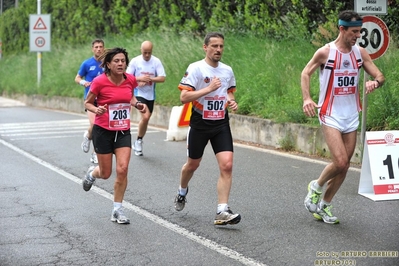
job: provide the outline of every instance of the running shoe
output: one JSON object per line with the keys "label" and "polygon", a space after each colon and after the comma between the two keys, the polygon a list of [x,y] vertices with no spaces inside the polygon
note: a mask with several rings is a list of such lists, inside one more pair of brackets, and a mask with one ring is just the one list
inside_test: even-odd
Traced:
{"label": "running shoe", "polygon": [[214,224],[217,225],[237,224],[240,222],[241,218],[240,214],[234,214],[229,208],[225,211],[217,213],[216,218],[215,216]]}
{"label": "running shoe", "polygon": [[89,191],[90,190],[92,186],[95,181],[95,178],[90,176],[90,173],[92,173],[95,167],[96,166],[90,166],[88,169],[86,174],[82,182],[83,186],[83,188],[85,191]]}
{"label": "running shoe", "polygon": [[111,220],[112,222],[116,222],[120,224],[130,224],[130,219],[125,216],[123,211],[122,208],[118,208],[120,209],[114,210],[112,211]]}
{"label": "running shoe", "polygon": [[83,152],[88,153],[88,152],[90,149],[90,144],[91,140],[88,137],[88,131],[85,131],[83,136],[83,140],[81,144],[81,149],[82,147]]}
{"label": "running shoe", "polygon": [[313,213],[314,218],[319,219],[317,220],[322,220],[326,223],[331,224],[335,224],[339,223],[339,222],[338,218],[334,216],[331,212],[332,207],[333,206],[324,204],[324,206],[320,206],[320,204],[319,203],[318,209],[316,213]]}
{"label": "running shoe", "polygon": [[136,156],[143,156],[142,148],[143,142],[141,139],[139,139],[135,141],[133,147]]}
{"label": "running shoe", "polygon": [[305,208],[310,212],[313,213],[317,212],[317,204],[319,203],[321,195],[321,192],[315,191],[317,190],[312,189],[312,184],[315,182],[317,182],[317,180],[314,180],[310,182],[308,186],[308,193],[304,201]]}
{"label": "running shoe", "polygon": [[91,163],[98,164],[98,160],[97,155],[95,152],[93,152],[90,159]]}
{"label": "running shoe", "polygon": [[186,201],[187,203],[186,197],[188,192],[188,188],[187,187],[187,192],[184,196],[179,194],[179,193],[177,194],[174,201],[175,205],[175,209],[178,211],[180,211],[184,209],[185,205]]}

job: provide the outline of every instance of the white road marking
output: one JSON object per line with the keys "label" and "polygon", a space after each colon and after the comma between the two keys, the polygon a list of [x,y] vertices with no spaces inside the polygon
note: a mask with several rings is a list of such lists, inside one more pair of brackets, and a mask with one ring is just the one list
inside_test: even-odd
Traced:
{"label": "white road marking", "polygon": [[[4,123],[0,124],[0,136],[9,138],[13,141],[18,140],[30,140],[68,138],[75,137],[79,135],[83,136],[83,132],[86,131],[89,124],[87,119],[78,119],[74,120],[69,120],[47,121],[35,122],[13,123]],[[131,125],[131,134],[137,134],[138,127]],[[149,128],[146,133],[155,133],[160,131],[158,130],[152,130]]]}

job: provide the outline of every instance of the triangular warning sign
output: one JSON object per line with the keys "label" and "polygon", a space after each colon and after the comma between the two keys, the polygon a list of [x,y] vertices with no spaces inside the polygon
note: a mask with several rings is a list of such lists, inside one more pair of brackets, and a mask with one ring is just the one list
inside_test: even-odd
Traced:
{"label": "triangular warning sign", "polygon": [[33,28],[35,30],[46,30],[47,28],[41,17],[39,17],[39,18],[35,24]]}

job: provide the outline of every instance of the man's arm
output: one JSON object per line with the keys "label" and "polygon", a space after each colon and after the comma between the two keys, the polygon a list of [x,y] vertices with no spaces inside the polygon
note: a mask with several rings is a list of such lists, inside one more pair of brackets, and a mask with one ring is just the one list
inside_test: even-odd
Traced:
{"label": "man's arm", "polygon": [[85,87],[90,86],[91,82],[89,82],[83,79],[83,77],[78,74],[77,74],[75,78],[75,81],[76,83]]}
{"label": "man's arm", "polygon": [[165,78],[166,80],[165,76],[159,76],[155,77],[152,77],[150,78],[151,82],[157,83],[161,83],[165,82]]}
{"label": "man's arm", "polygon": [[366,82],[365,86],[366,92],[367,94],[373,91],[384,84],[385,80],[385,78],[381,71],[378,68],[374,63],[371,58],[367,51],[364,48],[360,47],[361,55],[363,59],[363,64],[364,70],[375,80],[370,80]]}
{"label": "man's arm", "polygon": [[329,51],[329,47],[325,46],[319,49],[318,49],[303,70],[301,74],[301,86],[303,101],[303,110],[306,115],[311,117],[316,115],[315,108],[319,107],[312,99],[310,95],[310,79],[313,73],[321,66],[325,63],[328,57]]}
{"label": "man's arm", "polygon": [[183,104],[191,102],[198,99],[199,98],[208,94],[213,91],[217,90],[221,86],[221,82],[219,78],[215,77],[214,76],[208,86],[202,89],[198,90],[187,90],[185,89],[181,90],[180,99]]}
{"label": "man's arm", "polygon": [[228,92],[228,97],[227,95],[228,100],[227,103],[228,101],[228,106],[230,107],[232,111],[236,111],[238,108],[238,104],[235,99],[234,93],[232,92]]}
{"label": "man's arm", "polygon": [[163,66],[161,61],[158,58],[156,65],[156,77],[152,77],[151,80],[153,82],[157,83],[161,83],[165,82],[166,76],[166,74]]}

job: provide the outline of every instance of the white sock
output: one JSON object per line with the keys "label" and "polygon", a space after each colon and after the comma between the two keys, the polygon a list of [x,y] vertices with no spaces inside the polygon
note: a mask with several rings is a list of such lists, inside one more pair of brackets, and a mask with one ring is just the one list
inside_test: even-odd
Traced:
{"label": "white sock", "polygon": [[122,207],[122,203],[120,202],[115,202],[113,203],[114,207],[114,210],[116,210]]}
{"label": "white sock", "polygon": [[218,204],[217,209],[217,213],[219,213],[227,210],[228,208],[228,204],[226,203],[221,203],[223,204]]}
{"label": "white sock", "polygon": [[94,167],[93,172],[92,170],[89,174],[89,177],[93,180],[95,180],[97,178],[93,176],[93,173],[95,169]]}
{"label": "white sock", "polygon": [[323,188],[323,187],[319,185],[317,181],[316,181],[312,183],[312,189],[316,190],[318,192],[322,192]]}
{"label": "white sock", "polygon": [[187,193],[187,188],[182,188],[180,185],[178,191],[178,192],[181,196],[185,196]]}

